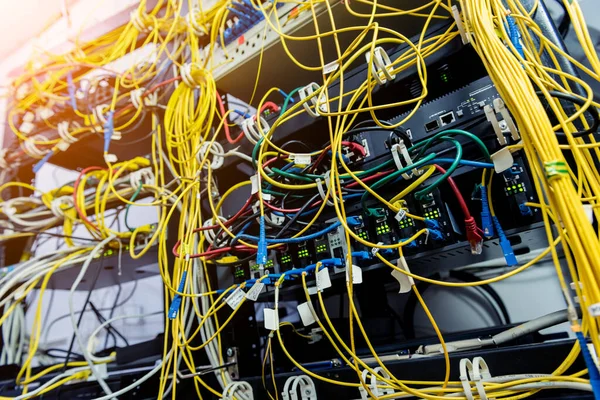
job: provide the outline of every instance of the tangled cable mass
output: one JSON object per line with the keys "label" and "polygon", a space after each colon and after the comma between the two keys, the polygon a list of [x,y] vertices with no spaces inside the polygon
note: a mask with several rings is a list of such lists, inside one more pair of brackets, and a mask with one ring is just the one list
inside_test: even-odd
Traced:
{"label": "tangled cable mass", "polygon": [[[159,1],[151,8],[142,0],[127,24],[61,55],[49,55],[43,67],[27,69],[11,83],[12,95],[7,121],[16,140],[0,152],[0,245],[25,237],[28,245],[18,264],[2,267],[0,281],[2,363],[20,365],[14,384],[22,393],[15,399],[33,398],[64,388],[66,384],[93,378],[105,393],[101,399],[115,398],[151,379],[157,379],[157,398],[177,397],[182,371],[189,370],[198,397],[252,399],[253,387],[226,369],[225,335],[249,303],[266,303],[259,314],[268,334],[262,345],[262,386],[271,400],[298,388],[315,392],[314,381],[353,389],[360,398],[489,399],[521,399],[551,387],[598,392],[600,376],[590,354],[599,351],[600,279],[600,192],[598,128],[600,120],[592,89],[578,74],[600,81],[600,62],[577,1],[562,0],[588,64],[579,63],[545,32],[536,18],[543,6],[539,0],[431,0],[413,9],[401,9],[396,2],[307,0],[294,2],[274,0]],[[460,361],[461,381],[451,380],[450,348],[419,291],[418,282],[449,287],[483,287],[521,273],[544,259],[552,259],[567,307],[566,318],[577,338],[568,356],[550,373],[492,377],[484,359]],[[164,288],[164,349],[159,361],[135,383],[115,391],[107,382],[106,366],[114,365],[117,352],[99,353],[94,337],[116,320],[141,315],[107,317],[89,338],[80,333],[73,297],[93,260],[118,252],[138,260],[154,248]],[[401,293],[413,292],[433,327],[445,366],[437,381],[409,381],[391,369],[370,338],[354,288],[368,281],[374,266],[387,269],[400,284]],[[43,301],[52,276],[69,268],[80,268],[70,291],[69,311],[80,359],[63,361],[34,373],[44,335]],[[459,66],[488,79],[497,92],[485,101],[471,100],[422,124],[418,113],[442,95],[450,75],[430,66],[458,42],[480,66]],[[411,271],[412,260],[450,245],[463,246],[474,259],[488,250],[486,240],[495,240],[507,268],[491,278],[457,282]],[[313,325],[344,367],[353,370],[353,380],[341,380],[308,367],[285,345],[292,333],[303,340],[314,340],[314,334],[280,318],[280,295],[295,292],[303,325]],[[47,163],[76,156],[82,143],[98,143],[98,163],[85,165],[74,181],[42,194],[33,184],[20,182],[18,171],[31,165],[36,173]],[[258,33],[257,50],[255,75],[235,78],[252,93],[242,101],[221,89],[221,79],[244,56],[235,53],[253,28]],[[289,65],[315,80],[263,90],[269,78],[261,74],[272,35]],[[536,223],[549,244],[532,259],[520,264],[505,231]],[[346,332],[332,318],[326,295],[331,286],[342,286],[347,307]],[[275,348],[282,352],[303,378],[277,387]],[[45,235],[62,236],[65,245],[53,254],[36,254],[31,249]],[[128,215],[136,206],[155,209],[157,223],[139,224]],[[25,333],[25,301],[37,291],[34,325]],[[115,70],[114,62],[136,51],[139,55],[127,70]],[[416,21],[417,35],[404,33],[395,18]],[[124,228],[109,223],[107,211],[125,212]],[[211,365],[207,375],[195,373],[200,352]],[[299,33],[291,28],[303,19],[311,29]],[[573,371],[582,351],[588,369]],[[411,76],[407,89],[393,86]],[[309,62],[297,49],[313,52]],[[86,230],[85,238],[73,234],[78,227]]]}

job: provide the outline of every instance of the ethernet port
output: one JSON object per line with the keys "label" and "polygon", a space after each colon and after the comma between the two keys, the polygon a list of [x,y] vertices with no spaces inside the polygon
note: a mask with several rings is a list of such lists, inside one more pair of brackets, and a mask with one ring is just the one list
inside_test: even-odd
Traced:
{"label": "ethernet port", "polygon": [[436,119],[425,124],[425,128],[426,132],[430,132],[434,130],[439,128],[439,123]]}
{"label": "ethernet port", "polygon": [[455,117],[454,112],[450,111],[452,112],[449,112],[440,116],[440,121],[442,126],[444,126],[448,125],[452,123],[456,120]]}

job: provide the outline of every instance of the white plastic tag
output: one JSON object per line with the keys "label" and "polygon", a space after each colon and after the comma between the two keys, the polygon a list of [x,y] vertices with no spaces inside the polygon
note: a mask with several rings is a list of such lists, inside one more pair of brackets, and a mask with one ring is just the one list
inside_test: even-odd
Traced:
{"label": "white plastic tag", "polygon": [[[371,250],[372,255],[374,256],[382,249],[378,247],[377,247],[373,247]],[[377,245],[383,245],[384,243],[382,242],[378,242]]]}
{"label": "white plastic tag", "polygon": [[514,159],[508,147],[504,147],[490,156],[494,164],[494,168],[496,173],[501,173],[511,168],[514,163]]}
{"label": "white plastic tag", "polygon": [[[356,265],[352,265],[352,283],[355,284],[360,284],[363,282],[362,273],[362,269]],[[346,268],[346,281],[348,282],[350,281],[350,277],[349,268]]]}
{"label": "white plastic tag", "polygon": [[308,287],[307,290],[309,294],[309,295],[313,295],[317,293],[318,292],[318,288],[315,286],[311,287]]}
{"label": "white plastic tag", "polygon": [[265,285],[261,282],[255,282],[254,284],[249,290],[246,294],[246,298],[252,301],[257,301],[258,297],[262,291]]}
{"label": "white plastic tag", "polygon": [[311,162],[311,158],[310,154],[293,154],[292,153],[291,158],[296,164],[306,165],[310,165],[312,161]]}
{"label": "white plastic tag", "polygon": [[600,303],[597,303],[590,305],[588,308],[589,313],[594,317],[596,317],[600,316]]}
{"label": "white plastic tag", "polygon": [[590,223],[593,223],[594,221],[594,217],[593,206],[590,204],[585,204],[583,205],[584,211]]}
{"label": "white plastic tag", "polygon": [[264,320],[265,328],[272,331],[275,331],[279,329],[279,318],[277,310],[273,309],[265,308],[264,311]]}
{"label": "white plastic tag", "polygon": [[271,194],[265,193],[261,195],[263,196],[262,197],[263,201],[267,201],[267,202],[272,200],[272,198]]}
{"label": "white plastic tag", "polygon": [[400,222],[406,218],[406,214],[407,214],[406,210],[402,209],[401,208],[395,216],[395,219],[399,222]]}
{"label": "white plastic tag", "polygon": [[[400,285],[399,293],[405,293],[409,292],[414,284],[413,278],[395,269],[394,269],[391,274],[399,283]],[[410,272],[410,271],[404,257],[400,257],[397,261],[397,267],[405,271]]]}
{"label": "white plastic tag", "polygon": [[251,193],[254,194],[258,193],[259,187],[259,182],[258,175],[255,174],[255,175],[250,176],[251,186]]}
{"label": "white plastic tag", "polygon": [[285,221],[285,217],[277,215],[273,213],[271,213],[270,218],[273,223],[279,226],[283,225],[283,224]]}
{"label": "white plastic tag", "polygon": [[307,326],[311,325],[316,322],[315,318],[316,314],[313,307],[311,303],[307,302],[305,302],[297,306],[297,309],[302,321],[303,325]]}
{"label": "white plastic tag", "polygon": [[327,64],[323,67],[323,74],[326,75],[331,73],[335,71],[339,68],[339,64],[338,61],[334,61]]}
{"label": "white plastic tag", "polygon": [[245,296],[245,292],[242,289],[238,287],[233,293],[227,297],[226,302],[231,308],[235,310],[243,300]]}
{"label": "white plastic tag", "polygon": [[318,291],[322,291],[332,286],[328,268],[323,268],[317,273],[316,278],[317,287]]}

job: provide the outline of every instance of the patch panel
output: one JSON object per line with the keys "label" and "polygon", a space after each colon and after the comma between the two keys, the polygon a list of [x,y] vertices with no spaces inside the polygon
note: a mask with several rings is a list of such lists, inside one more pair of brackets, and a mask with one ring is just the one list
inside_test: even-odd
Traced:
{"label": "patch panel", "polygon": [[[232,72],[253,58],[259,56],[260,52],[269,48],[279,42],[280,38],[279,34],[272,29],[263,19],[245,27],[241,25],[235,32],[231,32],[231,36],[227,42],[224,49],[219,48],[215,49],[212,60],[217,67],[213,73],[215,80],[219,80]],[[308,12],[299,12],[299,6],[295,3],[290,3],[280,2],[278,7],[279,23],[273,15],[270,18],[274,26],[280,25],[283,33],[288,34],[292,34],[296,31],[312,21],[312,13]],[[322,13],[326,8],[321,4],[317,4],[314,9],[318,14]]]}

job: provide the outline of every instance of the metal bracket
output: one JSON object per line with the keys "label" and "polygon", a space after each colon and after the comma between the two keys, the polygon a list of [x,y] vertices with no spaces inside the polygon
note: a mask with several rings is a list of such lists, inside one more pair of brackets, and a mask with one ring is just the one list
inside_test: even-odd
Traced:
{"label": "metal bracket", "polygon": [[238,364],[239,348],[235,347],[231,347],[226,350],[227,361],[225,365],[229,365],[227,369],[229,373],[232,380],[239,380],[239,369]]}

